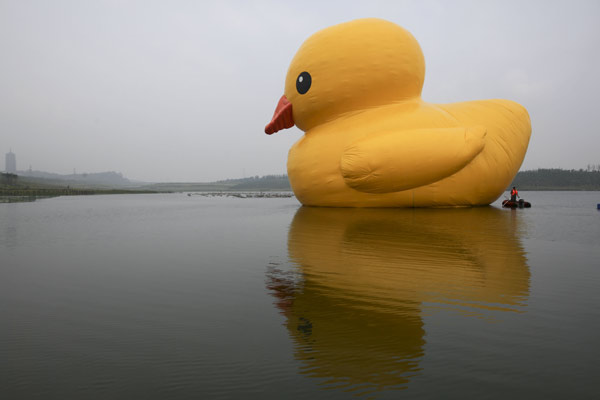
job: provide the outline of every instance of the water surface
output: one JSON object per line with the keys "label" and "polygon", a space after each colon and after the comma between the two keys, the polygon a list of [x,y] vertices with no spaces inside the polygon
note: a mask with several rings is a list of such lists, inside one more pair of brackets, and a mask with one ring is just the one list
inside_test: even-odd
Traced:
{"label": "water surface", "polygon": [[470,209],[402,210],[302,208],[295,199],[214,198],[181,194],[62,197],[27,203],[0,204],[0,390],[4,398],[361,398],[532,398],[593,398],[600,350],[596,338],[600,322],[600,239],[600,195],[596,192],[523,192],[532,209],[506,210],[498,206]]}

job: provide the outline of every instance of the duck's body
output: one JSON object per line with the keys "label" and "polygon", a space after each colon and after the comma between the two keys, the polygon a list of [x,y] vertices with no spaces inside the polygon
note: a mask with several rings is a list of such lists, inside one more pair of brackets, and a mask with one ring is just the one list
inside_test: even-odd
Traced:
{"label": "duck's body", "polygon": [[488,204],[496,200],[511,182],[518,169],[526,151],[529,137],[515,133],[529,129],[526,110],[517,104],[506,100],[488,100],[442,105],[429,104],[422,101],[405,102],[362,112],[321,125],[310,130],[290,149],[288,160],[288,175],[296,196],[302,204],[312,206],[399,207],[463,206]]}
{"label": "duck's body", "polygon": [[[528,113],[522,106],[507,100],[490,100],[438,105],[424,102],[420,96],[424,72],[424,63],[418,45],[412,36],[398,26],[385,21],[369,19],[342,24],[317,33],[304,44],[293,61],[288,74],[284,107],[290,108],[288,118],[307,133],[291,148],[288,159],[288,175],[295,194],[302,204],[312,206],[373,207],[432,207],[486,205],[497,199],[515,176],[525,155],[531,130]],[[365,61],[361,58],[340,61],[345,54],[332,55],[326,50],[337,39],[348,36],[355,52],[368,51],[371,59],[383,54],[381,62]],[[392,66],[387,81],[382,79],[380,70],[371,86],[365,84],[371,77],[369,71],[383,62]],[[354,99],[343,74],[361,82],[360,90]],[[300,83],[308,78],[308,89]],[[355,65],[356,71],[348,70],[348,65]],[[340,72],[334,61],[344,66]],[[383,36],[374,41],[369,36]]]}

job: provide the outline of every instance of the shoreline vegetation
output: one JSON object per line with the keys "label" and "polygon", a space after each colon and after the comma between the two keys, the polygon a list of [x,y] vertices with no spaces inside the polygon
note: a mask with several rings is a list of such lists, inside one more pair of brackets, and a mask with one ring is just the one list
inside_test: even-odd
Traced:
{"label": "shoreline vegetation", "polygon": [[37,199],[64,196],[97,195],[100,194],[126,194],[155,193],[155,191],[139,188],[131,188],[109,187],[91,184],[83,184],[72,187],[69,183],[54,179],[24,177],[14,174],[1,173],[0,176],[0,203],[8,203],[33,201]]}
{"label": "shoreline vegetation", "polygon": [[600,191],[600,165],[596,166],[588,166],[587,170],[581,169],[577,170],[551,169],[541,169],[524,171],[520,171],[515,178],[509,188],[516,187],[520,190],[539,191]]}
{"label": "shoreline vegetation", "polygon": [[[236,179],[230,179],[205,183],[199,182],[151,183],[131,182],[122,177],[123,184],[100,183],[96,181],[91,181],[66,179],[62,180],[57,178],[55,173],[52,178],[24,176],[13,174],[0,173],[0,202],[29,201],[39,198],[62,196],[112,194],[137,194],[187,192],[195,195],[210,196],[228,196],[228,193],[243,193],[245,197],[270,197],[287,196],[286,192],[292,192],[287,175],[270,175]],[[515,186],[521,191],[600,191],[600,165],[585,170],[543,169],[520,171],[507,189]],[[256,192],[263,193],[258,196]]]}

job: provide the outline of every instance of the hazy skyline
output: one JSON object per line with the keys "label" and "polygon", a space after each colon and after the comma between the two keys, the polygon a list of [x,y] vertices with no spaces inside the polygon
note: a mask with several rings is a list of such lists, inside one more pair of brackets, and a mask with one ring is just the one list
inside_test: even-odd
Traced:
{"label": "hazy skyline", "polygon": [[439,103],[503,97],[523,104],[530,113],[533,131],[528,151],[521,169],[560,167],[570,169],[600,163],[600,113],[596,110],[600,88],[600,2],[594,1],[372,1],[367,4],[349,1],[316,2],[236,1],[58,1],[0,0],[0,155],[11,150],[17,155],[17,169],[33,169],[59,173],[117,171],[131,179],[150,181],[209,181],[246,176],[286,173],[287,150],[304,134],[295,127],[267,137],[263,130],[282,94],[288,65],[301,43],[318,29],[357,18],[380,17],[403,26],[415,36],[423,50],[427,67],[422,99]]}

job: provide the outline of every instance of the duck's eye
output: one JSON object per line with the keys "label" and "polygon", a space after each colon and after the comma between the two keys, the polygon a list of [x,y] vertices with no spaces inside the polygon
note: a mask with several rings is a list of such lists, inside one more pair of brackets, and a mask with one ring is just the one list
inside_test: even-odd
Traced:
{"label": "duck's eye", "polygon": [[312,81],[311,76],[307,71],[300,73],[296,81],[296,86],[298,93],[303,94],[304,94],[310,89]]}

